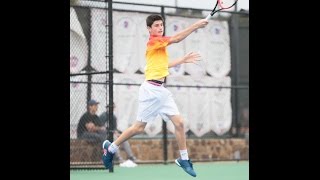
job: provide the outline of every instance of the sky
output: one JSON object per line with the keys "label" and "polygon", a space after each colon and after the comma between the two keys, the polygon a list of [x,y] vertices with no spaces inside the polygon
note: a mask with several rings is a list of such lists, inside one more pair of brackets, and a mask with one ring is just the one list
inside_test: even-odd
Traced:
{"label": "sky", "polygon": [[[162,5],[175,6],[182,7],[186,7],[204,9],[211,9],[210,7],[215,5],[216,0],[113,0],[116,2],[123,2],[140,3],[149,4]],[[237,5],[238,10],[242,9],[247,10],[249,10],[249,0],[238,0]]]}

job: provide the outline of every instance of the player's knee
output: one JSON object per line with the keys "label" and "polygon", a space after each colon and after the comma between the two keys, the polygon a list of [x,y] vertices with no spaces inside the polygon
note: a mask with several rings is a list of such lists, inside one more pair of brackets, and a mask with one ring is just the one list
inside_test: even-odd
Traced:
{"label": "player's knee", "polygon": [[176,130],[183,130],[184,128],[184,123],[182,119],[181,119],[177,121],[175,125]]}
{"label": "player's knee", "polygon": [[140,127],[138,133],[140,134],[144,133],[144,127]]}
{"label": "player's knee", "polygon": [[145,126],[139,126],[138,129],[138,133],[140,134],[144,132],[144,130]]}
{"label": "player's knee", "polygon": [[144,128],[145,126],[144,126],[137,125],[133,126],[134,133],[136,134],[140,134],[144,132]]}

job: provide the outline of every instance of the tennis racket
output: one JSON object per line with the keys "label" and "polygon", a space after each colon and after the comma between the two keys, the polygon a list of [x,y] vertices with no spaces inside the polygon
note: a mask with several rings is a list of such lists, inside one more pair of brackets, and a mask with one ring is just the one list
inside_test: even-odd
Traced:
{"label": "tennis racket", "polygon": [[[216,4],[214,8],[211,12],[206,18],[206,20],[209,20],[211,16],[213,16],[215,13],[225,9],[228,9],[232,7],[236,4],[238,0],[217,0]],[[218,10],[217,8],[218,6]]]}

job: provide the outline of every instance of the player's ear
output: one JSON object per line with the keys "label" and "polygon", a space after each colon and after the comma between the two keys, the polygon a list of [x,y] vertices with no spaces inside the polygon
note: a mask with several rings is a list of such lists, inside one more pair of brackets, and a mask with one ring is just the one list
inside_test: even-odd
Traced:
{"label": "player's ear", "polygon": [[147,26],[147,28],[149,32],[150,34],[151,32],[151,27],[149,26]]}

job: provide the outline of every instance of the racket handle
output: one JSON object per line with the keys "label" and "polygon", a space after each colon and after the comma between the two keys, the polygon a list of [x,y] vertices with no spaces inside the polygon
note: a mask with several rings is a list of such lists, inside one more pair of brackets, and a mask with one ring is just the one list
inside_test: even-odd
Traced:
{"label": "racket handle", "polygon": [[205,19],[208,20],[210,19],[211,15],[210,13]]}

